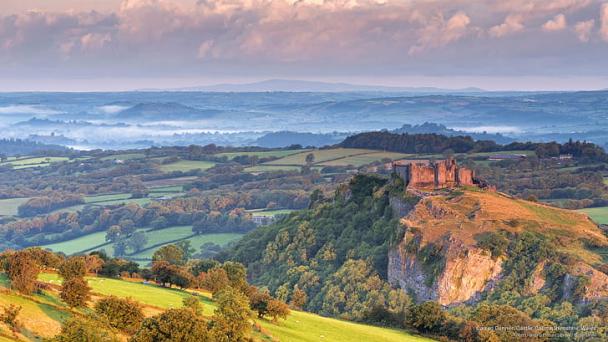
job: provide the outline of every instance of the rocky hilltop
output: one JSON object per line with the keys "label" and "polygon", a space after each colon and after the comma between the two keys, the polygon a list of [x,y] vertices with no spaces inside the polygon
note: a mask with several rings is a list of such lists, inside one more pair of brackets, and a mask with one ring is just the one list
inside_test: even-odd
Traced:
{"label": "rocky hilltop", "polygon": [[[608,297],[608,276],[600,270],[604,262],[597,252],[608,245],[608,238],[586,215],[551,207],[538,203],[515,199],[500,193],[469,188],[424,195],[408,210],[400,209],[401,223],[406,229],[401,241],[390,248],[388,260],[388,278],[390,282],[408,291],[419,301],[433,300],[447,306],[478,301],[497,292],[511,291],[523,295],[546,294],[555,300],[584,301]],[[393,198],[394,204],[402,201],[398,198]]]}

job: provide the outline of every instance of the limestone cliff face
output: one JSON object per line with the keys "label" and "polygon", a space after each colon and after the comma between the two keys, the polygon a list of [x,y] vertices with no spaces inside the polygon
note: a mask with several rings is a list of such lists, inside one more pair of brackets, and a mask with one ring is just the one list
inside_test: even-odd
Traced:
{"label": "limestone cliff face", "polygon": [[[575,256],[580,260],[577,264],[568,266],[568,272],[562,285],[565,297],[571,296],[581,276],[586,279],[582,300],[591,300],[608,297],[608,275],[591,266],[602,263],[601,257],[584,249],[580,241],[591,240],[608,247],[608,239],[597,226],[584,215],[539,204],[515,199],[493,192],[465,190],[446,194],[429,194],[411,208],[394,202],[394,211],[401,216],[401,222],[406,229],[403,239],[389,251],[388,270],[389,281],[412,294],[417,301],[433,300],[447,306],[478,301],[483,293],[491,290],[502,280],[504,257],[493,257],[490,251],[478,246],[477,239],[481,234],[502,231],[517,234],[530,230],[550,236],[556,232],[560,233],[560,251]],[[524,290],[526,295],[533,295],[543,291],[547,285],[545,262],[540,262],[534,269],[528,287]]]}
{"label": "limestone cliff face", "polygon": [[493,259],[487,251],[474,247],[465,247],[463,243],[453,238],[445,238],[439,248],[442,255],[441,260],[435,260],[436,265],[425,265],[429,262],[424,259],[422,249],[414,250],[409,250],[405,241],[389,252],[389,259],[388,276],[390,282],[412,292],[418,301],[434,300],[443,305],[448,305],[476,301],[482,292],[492,287],[499,278],[501,271],[502,258]]}

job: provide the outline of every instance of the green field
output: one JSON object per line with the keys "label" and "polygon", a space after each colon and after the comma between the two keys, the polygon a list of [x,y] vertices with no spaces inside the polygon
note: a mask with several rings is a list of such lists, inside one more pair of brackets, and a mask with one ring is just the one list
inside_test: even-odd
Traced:
{"label": "green field", "polygon": [[599,207],[595,208],[589,208],[581,209],[578,211],[586,213],[592,219],[596,222],[600,224],[608,224],[608,207]]}
{"label": "green field", "polygon": [[294,211],[295,210],[288,209],[268,210],[263,209],[261,210],[251,210],[247,211],[249,212],[253,215],[251,216],[257,216],[270,217],[280,215],[287,215]]}
{"label": "green field", "polygon": [[18,207],[29,200],[29,198],[14,198],[12,199],[4,199],[0,200],[0,216],[14,216],[18,214]]}
{"label": "green field", "polygon": [[185,172],[198,169],[203,170],[209,169],[215,165],[215,163],[207,161],[198,161],[184,160],[180,160],[174,163],[161,165],[159,167],[160,170],[167,173],[171,172],[180,171]]}
{"label": "green field", "polygon": [[31,158],[23,158],[10,160],[6,162],[0,164],[0,166],[5,166],[9,165],[13,167],[13,169],[21,169],[35,167],[42,167],[50,165],[51,163],[58,162],[67,161],[70,159],[66,157],[33,157]]}
{"label": "green field", "polygon": [[[268,333],[281,341],[311,342],[316,341],[361,341],[378,342],[401,341],[405,342],[432,341],[430,339],[414,336],[404,331],[361,324],[327,318],[304,312],[293,311],[286,321],[282,320],[275,324],[265,320],[257,320]],[[145,304],[163,308],[173,308],[182,306],[182,300],[190,295],[185,291],[164,288],[151,284],[144,284],[114,279],[87,277],[88,282],[94,292],[104,295],[113,295],[121,297],[130,297]],[[211,315],[216,306],[205,296],[201,296],[205,315]],[[57,284],[61,282],[60,278],[54,274],[41,274],[40,280]]]}
{"label": "green field", "polygon": [[260,158],[276,157],[279,158],[299,153],[305,152],[310,150],[274,150],[272,151],[255,151],[233,152],[222,153],[215,155],[220,157],[224,156],[228,158],[228,159],[232,159],[238,156],[244,156],[242,155],[251,156],[257,156]]}
{"label": "green field", "polygon": [[[205,234],[188,237],[192,235],[191,226],[190,228],[189,235],[185,236],[188,238],[183,238],[179,241],[190,241],[192,248],[197,252],[199,252],[202,245],[210,242],[222,246],[228,243],[239,239],[243,234],[231,233]],[[174,240],[180,238],[173,235],[168,235],[160,234],[157,236],[153,236],[148,243],[147,246],[153,246],[156,244],[163,243],[155,248],[150,248],[138,253],[127,256],[130,258],[139,261],[152,261],[152,256],[157,249],[167,244]],[[146,233],[147,237],[151,235],[155,232]],[[151,243],[153,239],[161,242]],[[188,232],[183,230],[182,234],[186,234]],[[165,229],[157,231],[162,233]],[[167,241],[164,243],[161,241]]]}
{"label": "green field", "polygon": [[[145,233],[148,241],[141,252],[131,255],[127,255],[126,258],[142,261],[149,261],[156,250],[164,245],[179,241],[186,240],[190,241],[193,248],[198,252],[204,243],[211,242],[222,246],[229,242],[234,241],[240,238],[243,234],[229,233],[194,235],[192,231],[192,226],[176,226],[158,230],[152,230],[148,228],[141,228],[137,230]],[[44,248],[70,255],[92,250],[103,250],[109,255],[113,255],[113,251],[112,244],[105,241],[106,232],[102,231],[89,234],[70,240],[42,246]],[[97,248],[94,247],[101,246]]]}
{"label": "green field", "polygon": [[301,170],[301,166],[293,165],[271,165],[261,164],[263,165],[252,166],[254,167],[249,167],[244,169],[245,172],[256,173],[266,172],[289,171],[299,171]]}
{"label": "green field", "polygon": [[123,160],[142,159],[146,157],[147,156],[143,153],[124,153],[120,154],[117,154],[104,157],[101,158],[101,160]]}
{"label": "green field", "polygon": [[266,165],[297,165],[302,166],[306,164],[305,158],[309,154],[314,154],[314,163],[317,164],[337,159],[372,153],[377,153],[378,151],[362,149],[336,148],[338,149],[317,150],[304,152],[292,155],[263,164]]}
{"label": "green field", "polygon": [[373,326],[345,321],[323,317],[309,313],[297,311],[293,311],[286,321],[280,321],[277,325],[265,320],[258,320],[264,329],[268,331],[274,338],[278,338],[281,341],[303,341],[307,342],[324,341],[347,341],[352,342],[357,341],[364,342],[396,342],[401,341],[405,342],[432,341],[431,339],[411,335],[401,330]]}
{"label": "green field", "polygon": [[121,193],[119,194],[111,194],[101,195],[85,196],[85,203],[89,204],[120,200],[125,200],[131,198],[131,194],[129,193]]}
{"label": "green field", "polygon": [[[22,307],[18,319],[21,326],[22,337],[34,341],[40,340],[33,335],[35,334],[47,338],[51,337],[60,332],[61,324],[69,315],[67,312],[67,307],[56,298],[47,294],[34,294],[32,297],[34,300],[17,295],[6,290],[9,286],[8,280],[5,274],[0,273],[0,307],[4,307],[14,303]],[[3,330],[0,325],[0,332],[10,336],[10,332]],[[8,341],[15,341],[11,339],[5,339]]]}
{"label": "green field", "polygon": [[319,165],[326,166],[346,166],[351,165],[357,167],[369,164],[386,159],[396,160],[411,157],[411,154],[407,154],[387,152],[375,152],[373,153],[365,154],[336,159],[320,163]]}
{"label": "green field", "polygon": [[105,237],[107,232],[103,231],[104,232],[97,232],[86,235],[70,240],[52,244],[41,246],[42,248],[49,249],[56,252],[62,252],[68,255],[75,254],[93,247],[101,245],[106,243]]}

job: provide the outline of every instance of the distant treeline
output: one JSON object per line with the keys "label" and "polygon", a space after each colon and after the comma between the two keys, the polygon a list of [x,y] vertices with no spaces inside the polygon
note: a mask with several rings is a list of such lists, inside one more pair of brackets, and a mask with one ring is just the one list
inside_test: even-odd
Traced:
{"label": "distant treeline", "polygon": [[595,161],[608,161],[608,156],[602,148],[592,143],[571,140],[566,143],[562,144],[556,142],[542,143],[524,142],[515,142],[505,145],[501,145],[489,140],[475,140],[468,136],[447,136],[435,134],[397,134],[384,132],[370,132],[354,135],[345,139],[339,146],[349,148],[363,148],[405,153],[426,153],[430,154],[443,153],[460,153],[493,152],[520,150],[535,151],[539,158],[557,157],[561,154],[571,154],[573,157]]}
{"label": "distant treeline", "polygon": [[0,139],[0,157],[12,156],[25,155],[38,154],[41,152],[55,152],[60,151],[62,152],[70,150],[64,146],[54,145],[50,145],[27,140],[15,139]]}

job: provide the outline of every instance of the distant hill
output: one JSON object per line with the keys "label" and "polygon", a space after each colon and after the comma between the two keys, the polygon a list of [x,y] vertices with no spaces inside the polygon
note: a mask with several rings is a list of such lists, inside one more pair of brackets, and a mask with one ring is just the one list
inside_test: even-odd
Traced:
{"label": "distant hill", "polygon": [[469,136],[476,140],[490,140],[500,144],[507,144],[513,142],[515,140],[498,133],[494,134],[486,133],[479,133],[467,132],[448,128],[444,125],[440,124],[426,122],[420,125],[413,125],[405,124],[401,127],[392,131],[394,133],[401,134],[405,133],[412,134],[426,134],[431,133],[448,136]]}
{"label": "distant hill", "polygon": [[179,88],[170,90],[183,91],[227,92],[404,92],[427,93],[470,93],[485,92],[485,90],[477,88],[450,89],[446,89],[431,87],[404,87],[373,85],[363,85],[343,83],[336,83],[315,81],[274,79],[257,82],[238,84],[221,84],[205,86]]}
{"label": "distant hill", "polygon": [[220,112],[219,111],[198,109],[175,102],[167,102],[165,103],[140,103],[130,108],[117,113],[117,117],[127,119],[142,119],[165,120],[175,120],[198,119],[211,117]]}
{"label": "distant hill", "polygon": [[310,146],[320,147],[328,145],[333,145],[343,140],[348,135],[345,133],[335,133],[321,134],[297,132],[285,131],[275,132],[266,134],[255,141],[254,145],[270,148],[274,148],[285,147],[293,145]]}
{"label": "distant hill", "polygon": [[69,149],[63,146],[46,144],[41,143],[27,140],[15,139],[0,139],[0,155],[9,156],[23,155],[27,155],[34,154],[38,152],[51,151],[68,151]]}

